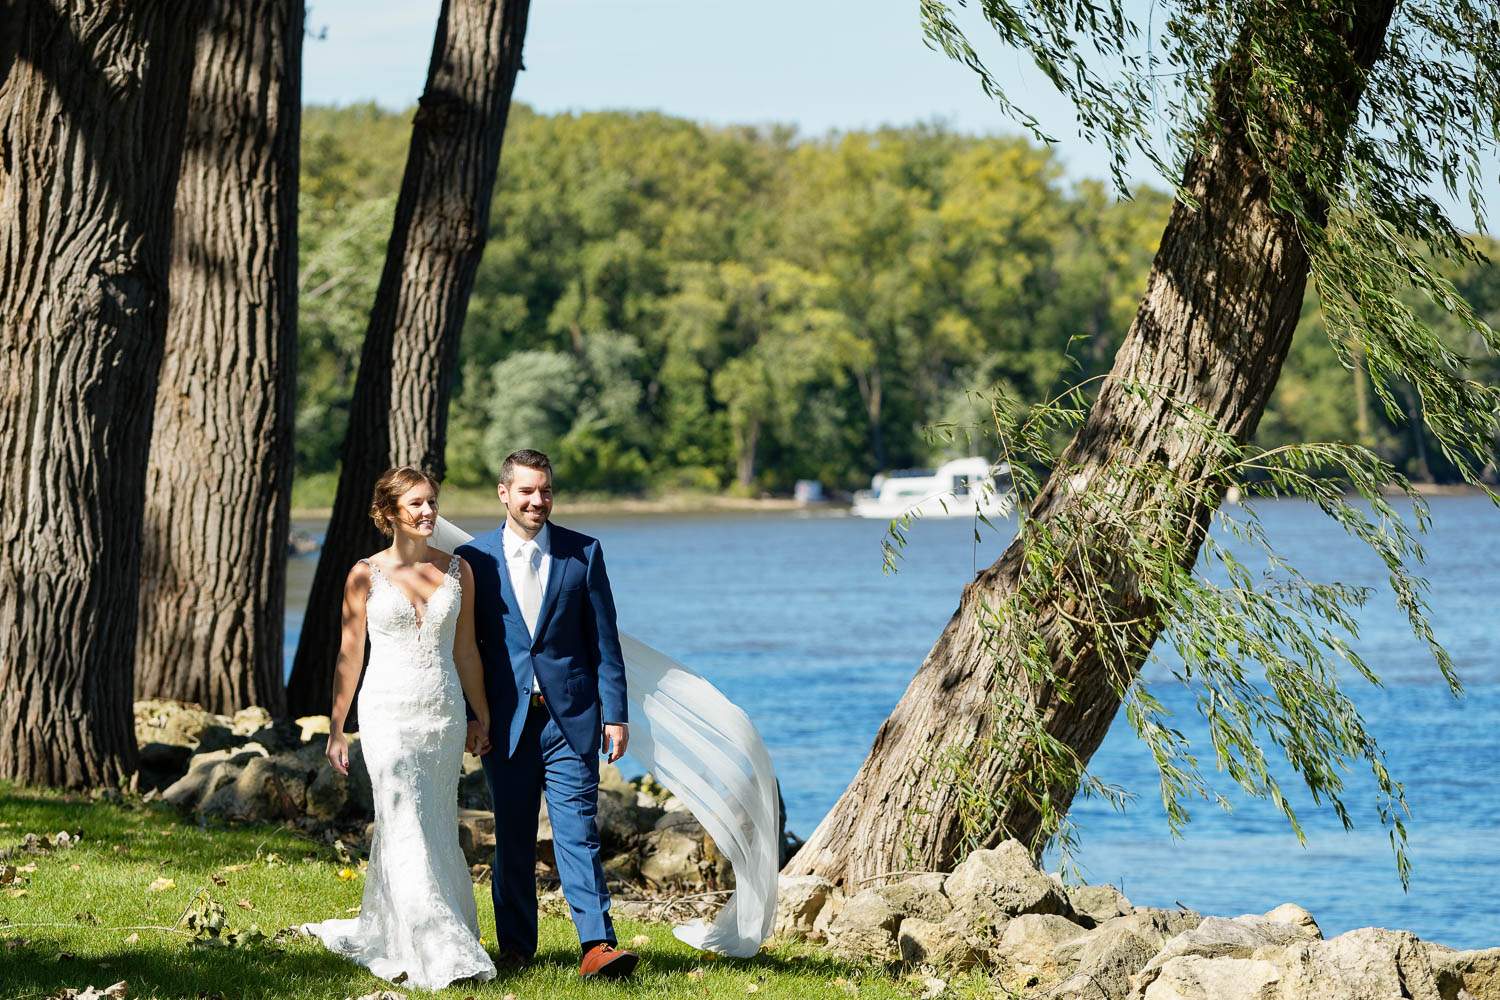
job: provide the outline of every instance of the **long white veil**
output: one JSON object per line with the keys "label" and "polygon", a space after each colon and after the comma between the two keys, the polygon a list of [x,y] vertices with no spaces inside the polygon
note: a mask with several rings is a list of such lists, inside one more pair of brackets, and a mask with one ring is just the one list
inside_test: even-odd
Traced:
{"label": "long white veil", "polygon": [[[712,922],[697,920],[674,928],[676,937],[697,948],[738,957],[752,956],[773,930],[780,855],[777,784],[767,748],[748,716],[709,682],[658,651],[622,632],[620,636],[625,665],[630,725],[629,754],[685,804],[733,866],[736,889]],[[473,537],[440,516],[431,543],[441,550],[454,551]]]}

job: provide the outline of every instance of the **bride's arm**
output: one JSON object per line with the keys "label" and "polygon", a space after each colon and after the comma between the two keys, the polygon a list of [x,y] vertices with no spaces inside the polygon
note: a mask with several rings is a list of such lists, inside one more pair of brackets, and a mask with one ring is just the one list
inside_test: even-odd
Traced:
{"label": "bride's arm", "polygon": [[348,774],[348,742],[343,728],[356,691],[363,666],[366,634],[366,603],[371,584],[371,569],[362,560],[352,567],[346,579],[342,609],[341,645],[335,671],[329,737],[325,753],[332,766],[342,774]]}
{"label": "bride's arm", "polygon": [[[454,647],[454,658],[463,692],[472,713],[486,737],[490,729],[490,715],[484,683],[482,662],[479,655],[475,638],[474,619],[475,615],[474,578],[469,564],[456,554],[453,558],[460,558],[461,602]],[[482,753],[489,749],[485,747],[475,751]]]}

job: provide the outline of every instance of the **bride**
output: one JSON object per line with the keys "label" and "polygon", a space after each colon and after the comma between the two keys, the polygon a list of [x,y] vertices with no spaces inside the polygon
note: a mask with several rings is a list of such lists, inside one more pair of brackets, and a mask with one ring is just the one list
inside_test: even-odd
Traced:
{"label": "bride", "polygon": [[[487,733],[489,714],[474,635],[473,576],[465,560],[428,545],[437,521],[437,482],[420,470],[405,467],[388,470],[376,483],[370,516],[393,544],[351,568],[344,591],[342,642],[337,666],[327,756],[339,773],[348,774],[349,744],[343,727],[357,689],[362,748],[374,795],[375,829],[359,917],[302,925],[333,951],[360,963],[380,978],[426,989],[440,989],[461,978],[493,979],[497,968],[480,943],[473,883],[458,841],[457,790],[466,735],[465,699]],[[371,651],[362,689],[359,682],[367,633]]]}

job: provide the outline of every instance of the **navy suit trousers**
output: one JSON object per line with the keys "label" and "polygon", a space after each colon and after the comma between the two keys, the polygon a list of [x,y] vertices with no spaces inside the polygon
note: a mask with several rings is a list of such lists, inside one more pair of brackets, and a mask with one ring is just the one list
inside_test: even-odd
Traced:
{"label": "navy suit trousers", "polygon": [[581,756],[571,747],[546,707],[530,708],[515,752],[507,758],[501,745],[482,758],[496,814],[496,846],[492,882],[498,946],[529,958],[537,952],[538,924],[535,871],[538,818],[541,794],[546,794],[558,874],[581,943],[616,940],[609,912],[610,902],[601,860],[597,825],[599,762],[597,755]]}

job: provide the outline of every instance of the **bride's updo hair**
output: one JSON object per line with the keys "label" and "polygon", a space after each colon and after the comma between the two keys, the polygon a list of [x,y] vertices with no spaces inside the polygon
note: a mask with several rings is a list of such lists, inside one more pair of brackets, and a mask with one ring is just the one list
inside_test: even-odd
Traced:
{"label": "bride's updo hair", "polygon": [[399,501],[404,494],[420,483],[427,482],[436,493],[440,487],[436,478],[423,470],[410,466],[389,468],[378,479],[374,488],[369,514],[376,527],[387,537],[394,536],[394,521],[399,512]]}

